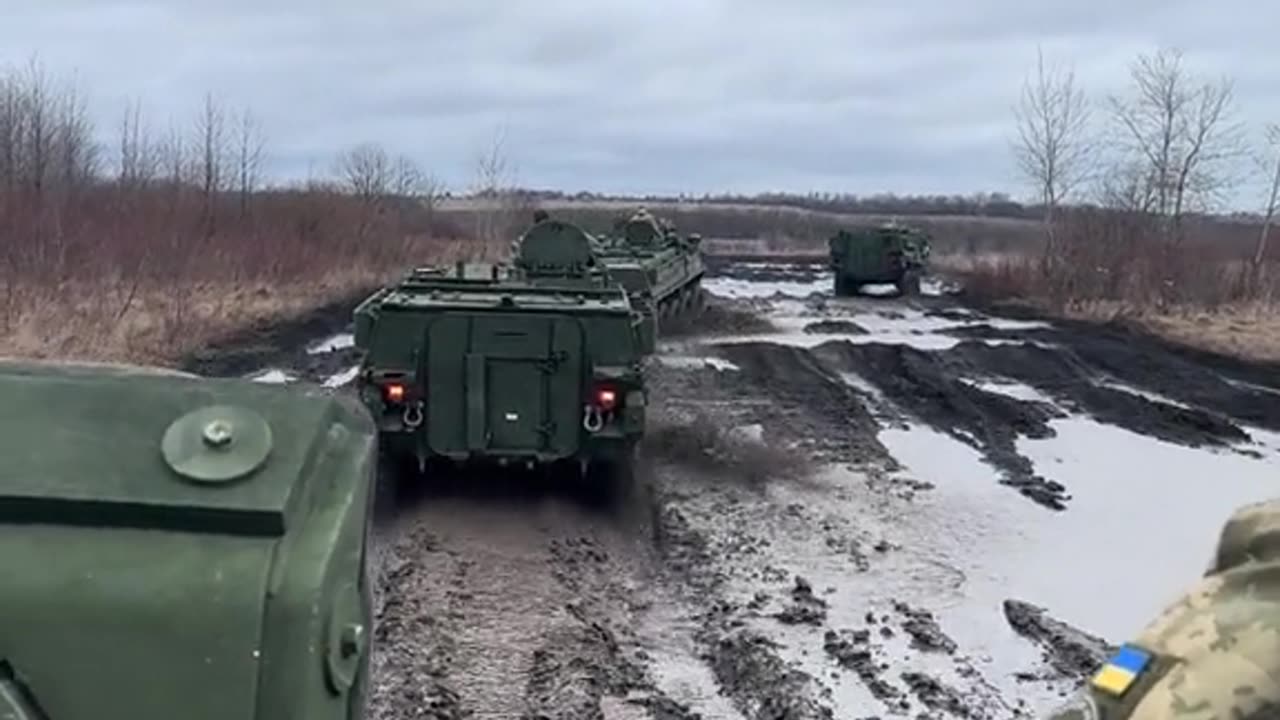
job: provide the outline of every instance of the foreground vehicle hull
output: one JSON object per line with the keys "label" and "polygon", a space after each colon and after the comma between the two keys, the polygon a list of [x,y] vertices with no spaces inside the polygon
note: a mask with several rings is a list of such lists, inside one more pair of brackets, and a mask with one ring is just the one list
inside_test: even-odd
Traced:
{"label": "foreground vehicle hull", "polygon": [[365,408],[319,388],[25,364],[0,364],[0,398],[9,414],[0,442],[0,702],[0,717],[72,720],[310,718],[363,718],[373,624],[367,557],[374,499],[375,429]]}

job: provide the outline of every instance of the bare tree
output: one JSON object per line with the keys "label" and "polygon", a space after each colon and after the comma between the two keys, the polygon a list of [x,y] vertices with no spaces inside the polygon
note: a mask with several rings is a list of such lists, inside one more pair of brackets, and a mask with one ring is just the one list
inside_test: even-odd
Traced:
{"label": "bare tree", "polygon": [[265,152],[265,141],[260,124],[250,111],[245,110],[240,117],[237,130],[236,165],[237,173],[236,184],[239,197],[239,205],[241,218],[248,216],[250,200],[258,185]]}
{"label": "bare tree", "polygon": [[64,190],[73,191],[84,187],[98,174],[100,157],[99,148],[93,137],[93,127],[84,96],[75,85],[69,85],[60,91],[55,108],[53,159],[57,166],[58,180]]}
{"label": "bare tree", "polygon": [[1269,156],[1265,161],[1270,175],[1268,198],[1265,207],[1263,221],[1252,261],[1253,271],[1255,282],[1258,278],[1265,258],[1269,236],[1277,211],[1280,210],[1280,124],[1273,124],[1268,127],[1267,136]]}
{"label": "bare tree", "polygon": [[130,188],[140,185],[142,181],[145,151],[143,147],[144,134],[141,127],[142,121],[141,100],[133,100],[126,106],[121,126],[119,156],[119,169],[118,180],[121,185]]}
{"label": "bare tree", "polygon": [[25,99],[25,136],[23,144],[25,152],[25,170],[26,180],[34,190],[37,199],[42,195],[48,173],[51,139],[50,125],[51,121],[48,81],[41,65],[33,58],[27,68],[24,91]]}
{"label": "bare tree", "polygon": [[206,94],[202,108],[196,122],[196,141],[199,152],[199,180],[204,197],[207,228],[207,234],[213,234],[216,229],[216,211],[218,194],[226,188],[225,176],[227,145],[225,112],[211,94]]}
{"label": "bare tree", "polygon": [[1058,206],[1073,194],[1087,174],[1091,147],[1088,138],[1090,111],[1084,92],[1076,86],[1074,70],[1046,66],[1042,50],[1038,49],[1036,72],[1024,82],[1019,103],[1015,109],[1018,132],[1015,153],[1021,173],[1035,188],[1044,211],[1043,220],[1046,237],[1045,258],[1050,260],[1056,256],[1056,237],[1054,227]]}
{"label": "bare tree", "polygon": [[191,177],[192,164],[189,155],[189,147],[182,132],[172,125],[156,151],[156,162],[176,194]]}
{"label": "bare tree", "polygon": [[476,155],[476,177],[472,195],[477,204],[475,212],[475,238],[488,247],[496,247],[505,240],[514,241],[513,235],[520,221],[517,213],[528,204],[516,188],[514,169],[506,153],[506,129],[499,129],[489,144]]}
{"label": "bare tree", "polygon": [[1110,98],[1111,108],[1125,142],[1125,149],[1145,167],[1145,178],[1151,184],[1154,197],[1153,212],[1163,220],[1165,240],[1175,245],[1181,241],[1182,222],[1187,211],[1207,209],[1237,178],[1232,163],[1242,157],[1242,127],[1233,120],[1233,86],[1229,79],[1206,81],[1196,79],[1184,68],[1181,50],[1162,49],[1151,55],[1140,55],[1131,68],[1132,92],[1130,98]]}
{"label": "bare tree", "polygon": [[373,143],[363,143],[348,150],[341,155],[338,161],[338,172],[348,190],[367,204],[372,204],[387,194],[392,186],[393,172],[392,160],[381,146]]}

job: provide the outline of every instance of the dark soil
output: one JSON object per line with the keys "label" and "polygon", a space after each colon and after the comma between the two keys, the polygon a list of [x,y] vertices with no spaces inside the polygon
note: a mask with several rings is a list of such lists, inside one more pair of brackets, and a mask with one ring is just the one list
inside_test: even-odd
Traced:
{"label": "dark soil", "polygon": [[807,324],[802,330],[807,334],[831,334],[864,335],[869,334],[867,330],[851,321],[843,320],[824,320]]}
{"label": "dark soil", "polygon": [[362,289],[294,317],[266,321],[224,337],[183,359],[179,367],[185,371],[212,377],[242,376],[267,367],[286,365],[301,372],[309,372],[318,377],[331,375],[342,370],[348,357],[312,357],[306,352],[307,344],[349,329],[355,307],[378,288]]}
{"label": "dark soil", "polygon": [[894,461],[877,438],[880,427],[868,410],[869,400],[826,367],[809,351],[799,348],[762,342],[733,344],[720,348],[721,354],[740,368],[740,372],[723,373],[716,379],[718,388],[737,398],[761,398],[764,402],[755,408],[757,421],[764,425],[768,436],[783,438],[799,444],[816,458],[839,462],[893,465]]}
{"label": "dark soil", "polygon": [[1044,608],[1013,599],[1003,602],[1003,612],[1011,627],[1019,634],[1041,647],[1046,662],[1058,676],[1080,681],[1093,674],[1117,648],[1104,640],[1077,629],[1049,616]]}
{"label": "dark soil", "polygon": [[989,462],[1004,473],[1002,482],[1017,488],[1026,496],[1047,507],[1062,510],[1068,498],[1064,487],[1035,473],[1031,462],[1017,452],[1016,441],[1019,435],[1036,438],[1052,437],[1054,433],[1047,422],[1064,414],[1045,404],[1021,400],[982,390],[962,381],[954,366],[943,353],[927,352],[903,345],[861,344],[833,341],[815,348],[812,355],[828,366],[855,373],[873,384],[901,409],[933,427],[982,452]]}
{"label": "dark soil", "polygon": [[664,338],[675,338],[696,335],[712,336],[717,335],[740,335],[772,332],[777,328],[767,319],[753,312],[728,306],[711,299],[700,312],[690,311],[672,318],[659,320],[659,334]]}
{"label": "dark soil", "polygon": [[[1249,437],[1241,428],[1222,415],[1201,409],[1190,409],[1098,384],[1096,379],[1108,377],[1107,368],[1096,363],[1097,355],[1093,353],[1082,356],[1070,347],[1050,348],[1029,344],[992,346],[979,342],[964,342],[945,354],[958,366],[981,375],[1010,378],[1034,387],[1074,411],[1090,415],[1098,420],[1158,439],[1193,447],[1218,446],[1247,441]],[[1140,375],[1134,374],[1127,380],[1141,380],[1133,386],[1154,391],[1153,385],[1165,386],[1164,381],[1154,378],[1142,381]],[[1223,382],[1224,390],[1238,395],[1238,390]],[[1280,420],[1280,402],[1272,401]],[[1195,382],[1184,374],[1184,378],[1189,384]]]}
{"label": "dark soil", "polygon": [[[1123,323],[1098,324],[1075,321],[1054,320],[1052,329],[1012,331],[981,325],[950,331],[966,337],[1026,339],[1070,349],[1072,355],[1098,375],[1190,405],[1214,412],[1241,423],[1280,431],[1280,364],[1253,362],[1192,348],[1162,339]],[[1036,318],[1035,314],[1025,311],[1017,314]],[[1274,391],[1242,386],[1238,382]]]}

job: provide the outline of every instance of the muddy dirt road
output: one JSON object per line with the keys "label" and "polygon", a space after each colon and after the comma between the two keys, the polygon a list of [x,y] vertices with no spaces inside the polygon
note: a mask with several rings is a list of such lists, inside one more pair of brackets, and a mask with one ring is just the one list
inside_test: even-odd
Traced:
{"label": "muddy dirt road", "polygon": [[[406,491],[378,529],[379,625],[376,636],[373,718],[1028,718],[1052,706],[1203,567],[1219,525],[1235,505],[1273,495],[1280,482],[1280,377],[1272,369],[1192,357],[1128,335],[986,315],[962,306],[935,285],[919,298],[832,299],[822,272],[735,265],[707,283],[718,300],[705,317],[665,339],[652,367],[652,423],[634,496],[614,508],[591,507],[544,482],[515,478],[455,478],[439,487]],[[254,375],[265,383],[307,379],[339,388],[351,380],[350,337],[339,335],[293,351],[289,362]]]}

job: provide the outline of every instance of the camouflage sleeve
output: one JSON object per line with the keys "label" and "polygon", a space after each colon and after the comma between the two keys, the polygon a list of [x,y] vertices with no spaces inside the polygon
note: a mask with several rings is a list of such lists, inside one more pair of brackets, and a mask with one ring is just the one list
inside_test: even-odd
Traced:
{"label": "camouflage sleeve", "polygon": [[1280,501],[1270,501],[1238,509],[1224,527],[1209,572],[1143,630],[1136,640],[1123,646],[1068,703],[1049,714],[1047,720],[1254,720],[1280,717]]}

